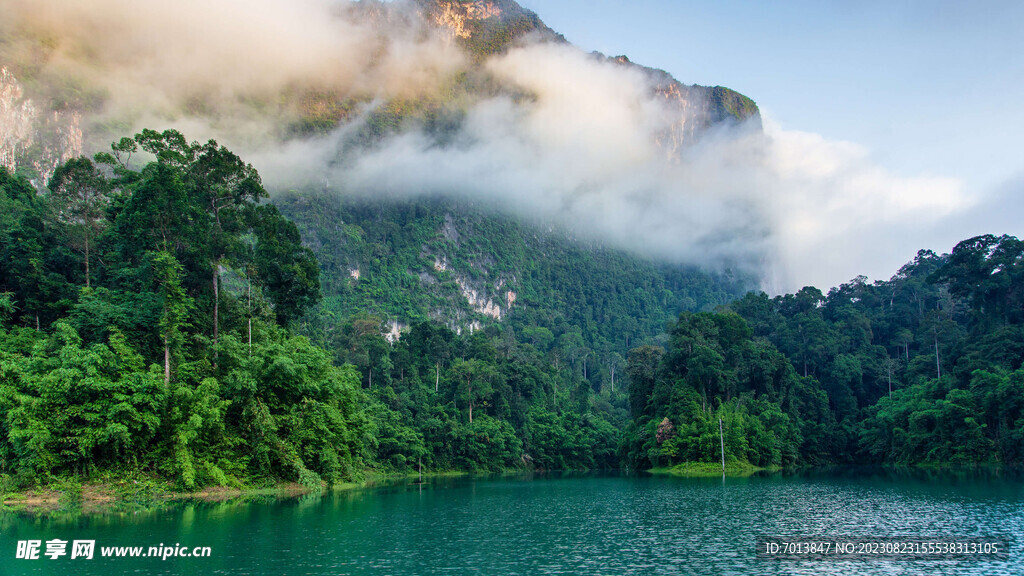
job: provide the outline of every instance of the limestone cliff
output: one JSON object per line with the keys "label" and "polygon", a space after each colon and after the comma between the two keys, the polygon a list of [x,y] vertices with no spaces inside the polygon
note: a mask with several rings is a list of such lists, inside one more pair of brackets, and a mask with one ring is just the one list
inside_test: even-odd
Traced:
{"label": "limestone cliff", "polygon": [[0,67],[0,165],[13,172],[17,169],[29,170],[37,185],[41,185],[59,164],[82,153],[81,114],[73,110],[41,110],[31,98],[26,97],[23,87],[7,67]]}
{"label": "limestone cliff", "polygon": [[655,94],[662,99],[675,118],[669,127],[658,136],[658,144],[664,148],[669,157],[677,157],[685,145],[696,141],[703,132],[716,125],[732,123],[750,122],[753,129],[761,130],[761,119],[759,110],[755,102],[742,94],[721,86],[710,87],[683,84],[663,70],[645,67],[632,62],[625,56],[618,56],[609,59],[619,64],[642,70],[650,79]]}
{"label": "limestone cliff", "polygon": [[417,0],[428,21],[442,30],[474,56],[480,58],[503,52],[518,42],[534,40],[565,42],[564,38],[546,26],[535,13],[525,9],[512,0]]}

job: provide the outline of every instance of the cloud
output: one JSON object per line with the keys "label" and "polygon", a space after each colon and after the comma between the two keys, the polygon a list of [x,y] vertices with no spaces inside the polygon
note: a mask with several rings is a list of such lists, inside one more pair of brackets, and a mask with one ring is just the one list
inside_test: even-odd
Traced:
{"label": "cloud", "polygon": [[657,141],[666,126],[688,120],[655,96],[645,73],[594,58],[568,46],[542,45],[518,49],[490,63],[489,71],[532,98],[496,98],[480,103],[469,112],[457,145],[443,146],[424,133],[405,132],[374,151],[360,155],[335,177],[347,189],[387,195],[456,193],[493,202],[505,210],[657,259],[712,267],[735,266],[763,273],[763,288],[774,293],[796,290],[805,285],[834,286],[860,274],[886,279],[930,240],[936,227],[977,203],[958,180],[940,177],[897,175],[878,166],[863,147],[810,133],[788,130],[769,120],[762,135],[742,128],[713,131],[685,147],[678,158],[668,159]]}
{"label": "cloud", "polygon": [[665,260],[719,267],[728,264],[752,267],[763,258],[763,243],[767,230],[745,189],[726,179],[715,179],[711,170],[697,165],[729,162],[712,146],[694,147],[678,162],[670,162],[656,140],[659,133],[685,118],[654,95],[650,78],[642,71],[593,57],[567,45],[543,44],[517,49],[488,63],[488,71],[523,97],[499,96],[481,101],[468,110],[457,138],[444,146],[424,132],[412,131],[395,136],[376,149],[358,155],[333,177],[347,190],[373,194],[455,194],[483,200],[538,223],[556,226],[576,235]]}
{"label": "cloud", "polygon": [[414,95],[431,89],[463,67],[466,59],[454,45],[431,31],[408,4],[355,3],[326,0],[218,0],[180,0],[168,3],[121,0],[85,0],[67,3],[48,0],[0,0],[5,21],[0,25],[0,59],[15,66],[38,89],[55,89],[70,84],[75,91],[91,92],[102,101],[92,120],[137,128],[143,121],[205,123],[211,132],[227,133],[241,139],[275,131],[282,122],[293,120],[294,111],[282,105],[285,95],[306,90],[331,91],[341,97],[364,99]]}
{"label": "cloud", "polygon": [[773,292],[794,291],[807,284],[826,289],[863,274],[875,279],[888,279],[903,264],[912,259],[917,250],[934,244],[953,218],[976,205],[980,199],[969,194],[961,180],[931,176],[901,176],[879,167],[864,148],[851,143],[826,139],[820,135],[784,129],[770,120],[764,125],[768,139],[766,164],[768,180],[763,184],[768,188],[767,211],[771,216],[779,261],[766,287]]}
{"label": "cloud", "polygon": [[[717,268],[736,267],[761,273],[770,292],[792,291],[810,283],[826,289],[860,274],[885,279],[930,242],[945,243],[956,216],[971,212],[980,223],[987,200],[967,194],[961,181],[933,176],[903,176],[880,168],[863,147],[766,122],[763,133],[748,126],[719,127],[671,152],[661,145],[668,131],[681,135],[706,103],[689,101],[682,109],[657,93],[650,73],[558,44],[528,44],[486,61],[482,74],[500,89],[471,94],[455,103],[460,121],[442,137],[412,122],[370,147],[353,146],[374,111],[393,98],[438,98],[451,79],[472,66],[455,44],[422,21],[412,4],[315,0],[185,0],[162,4],[101,0],[68,3],[34,0],[0,0],[0,62],[14,62],[38,90],[101,94],[90,118],[96,137],[107,140],[142,127],[174,127],[194,139],[216,138],[258,166],[267,183],[278,188],[325,184],[342,193],[399,197],[445,194],[471,198],[506,213],[659,260]],[[343,124],[330,134],[302,139],[286,137],[304,91],[328,92],[350,103]]]}

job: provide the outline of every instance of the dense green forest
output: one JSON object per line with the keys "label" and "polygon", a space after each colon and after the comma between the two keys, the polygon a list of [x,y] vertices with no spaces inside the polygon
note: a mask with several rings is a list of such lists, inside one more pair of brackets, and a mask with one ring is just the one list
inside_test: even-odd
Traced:
{"label": "dense green forest", "polygon": [[1024,243],[1014,237],[985,235],[960,242],[948,256],[922,251],[889,280],[869,283],[862,277],[824,293],[812,286],[778,298],[752,292],[714,314],[683,315],[670,331],[671,339],[666,347],[632,350],[628,364],[633,421],[624,441],[626,460],[641,468],[690,460],[715,461],[718,417],[724,420],[726,458],[763,465],[836,463],[941,464],[1024,464]]}
{"label": "dense green forest", "polygon": [[[719,420],[729,460],[759,466],[796,466],[835,463],[1021,463],[1024,458],[1024,245],[1014,237],[983,236],[960,242],[948,256],[922,251],[891,280],[872,283],[860,278],[824,294],[813,288],[775,298],[743,291],[744,278],[666,267],[490,216],[479,207],[438,199],[403,203],[344,200],[311,194],[282,194],[271,203],[255,169],[215,142],[188,142],[180,133],[144,131],[91,160],[76,158],[60,166],[42,192],[18,175],[0,171],[0,476],[6,488],[25,488],[67,477],[151,476],[187,490],[206,485],[256,486],[294,480],[310,486],[360,478],[367,471],[643,468],[719,459]],[[487,300],[506,294],[494,307],[466,305],[468,290]],[[400,338],[387,338],[388,328],[402,325]]]}
{"label": "dense green forest", "polygon": [[511,329],[519,341],[574,364],[579,359],[579,371],[596,386],[611,385],[612,373],[623,367],[628,349],[660,334],[683,311],[711,310],[743,295],[756,282],[752,276],[728,270],[709,274],[694,267],[662,265],[592,243],[584,244],[561,233],[496,215],[468,201],[428,198],[400,201],[345,197],[339,194],[294,191],[274,195],[274,204],[297,225],[305,241],[320,262],[325,299],[302,323],[301,331],[329,349],[340,350],[337,320],[364,314],[387,324],[411,325],[434,320],[460,333],[492,324]]}
{"label": "dense green forest", "polygon": [[301,244],[298,229],[269,203],[256,171],[215,142],[189,143],[179,132],[144,132],[92,160],[76,159],[61,165],[42,194],[23,178],[2,172],[0,183],[0,411],[3,438],[0,473],[12,486],[28,486],[66,475],[142,472],[171,480],[185,490],[208,484],[255,485],[290,479],[311,485],[357,478],[366,470],[495,470],[517,468],[587,468],[616,466],[617,430],[627,419],[623,386],[594,390],[578,358],[552,360],[553,337],[537,329],[522,343],[500,324],[460,336],[442,324],[419,321],[393,346],[382,334],[382,320],[363,311],[330,320],[330,353],[293,330],[325,325],[318,265],[311,251]]}

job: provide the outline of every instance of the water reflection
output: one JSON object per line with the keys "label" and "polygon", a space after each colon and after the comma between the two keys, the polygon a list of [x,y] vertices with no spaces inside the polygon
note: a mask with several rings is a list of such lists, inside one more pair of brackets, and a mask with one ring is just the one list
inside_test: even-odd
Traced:
{"label": "water reflection", "polygon": [[148,574],[443,574],[454,573],[535,574],[977,574],[1024,573],[1024,561],[1017,547],[1007,562],[782,562],[755,558],[754,542],[759,535],[846,536],[951,536],[1024,535],[1024,489],[1017,472],[911,470],[860,468],[758,474],[743,478],[682,478],[606,473],[553,473],[487,477],[437,477],[394,481],[369,489],[334,491],[275,499],[265,497],[214,502],[191,501],[167,504],[154,509],[87,514],[66,512],[51,516],[0,512],[0,574],[67,574],[71,564],[59,560],[15,561],[13,544],[22,539],[95,538],[98,545],[156,545],[161,543],[212,546],[213,558],[167,560],[111,558],[73,565],[75,574],[117,574],[135,571]]}

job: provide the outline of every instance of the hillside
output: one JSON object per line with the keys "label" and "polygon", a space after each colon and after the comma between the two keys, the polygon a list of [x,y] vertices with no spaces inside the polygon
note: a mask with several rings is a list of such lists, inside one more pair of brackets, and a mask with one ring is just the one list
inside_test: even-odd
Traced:
{"label": "hillside", "polygon": [[[409,325],[429,320],[444,324],[457,333],[472,332],[493,324],[507,324],[518,330],[548,329],[555,341],[573,337],[595,353],[595,363],[612,354],[624,355],[628,348],[655,336],[682,311],[708,310],[731,301],[753,286],[753,278],[735,271],[705,272],[696,268],[660,264],[595,244],[576,241],[555,230],[545,230],[496,214],[470,202],[431,198],[410,202],[358,200],[312,193],[278,194],[273,200],[282,213],[297,223],[305,241],[320,261],[325,297],[320,311],[338,319],[364,313],[378,317],[393,340]],[[306,321],[311,324],[327,322],[316,315]]]}
{"label": "hillside", "polygon": [[[493,61],[513,49],[536,45],[566,45],[564,38],[546,26],[538,16],[510,0],[418,0],[412,4],[373,2],[346,3],[340,18],[388,38],[425,26],[455,50],[444,58],[464,61],[420,90],[400,90],[397,96],[383,98],[368,90],[329,88],[317,80],[286,85],[273,100],[246,98],[227,110],[193,101],[182,112],[204,122],[204,115],[253,114],[275,118],[276,147],[325,138],[333,142],[323,165],[311,167],[340,182],[324,189],[280,177],[272,178],[271,198],[298,226],[321,262],[326,298],[322,309],[342,319],[359,312],[379,316],[391,338],[414,322],[434,319],[460,332],[507,320],[518,326],[540,325],[559,336],[576,330],[588,348],[624,354],[630,344],[656,335],[680,310],[698,311],[716,307],[755,285],[758,271],[721,265],[721,272],[701,273],[695,266],[662,264],[548,224],[533,224],[498,210],[485,201],[456,200],[445,189],[378,202],[365,200],[375,192],[344,180],[365,153],[389,154],[391,141],[413,133],[434,150],[466,146],[468,118],[476,107],[504,98],[527,102],[539,96],[494,73]],[[39,186],[60,162],[105,146],[125,134],[111,131],[125,123],[109,117],[113,94],[101,88],[98,79],[59,73],[46,64],[61,51],[26,32],[24,39],[15,35],[10,45],[24,45],[24,51],[0,50],[0,57],[9,59],[0,78],[0,126],[5,128],[0,157],[7,169],[25,174]],[[668,157],[678,160],[708,129],[750,119],[756,128],[760,117],[755,102],[724,87],[685,86],[661,70],[639,66],[623,56],[613,58],[592,53],[590,62],[630,71],[621,81],[641,82],[640,91],[666,113],[665,122],[645,136]],[[372,62],[365,74],[375,74]]]}
{"label": "hillside", "polygon": [[[2,483],[17,487],[98,471],[124,477],[144,473],[187,489],[203,485],[258,485],[286,479],[314,486],[359,477],[367,467],[403,471],[422,465],[431,469],[588,468],[617,466],[619,431],[629,420],[625,371],[630,348],[666,342],[665,327],[682,312],[707,311],[727,303],[755,285],[756,270],[662,263],[546,219],[510,215],[472,193],[476,180],[446,188],[377,196],[373,181],[362,187],[344,178],[372,153],[388,158],[396,144],[411,136],[433,151],[465,151],[490,135],[473,122],[494,104],[520,107],[520,116],[551,94],[495,67],[534,55],[600,75],[604,87],[641,104],[639,143],[659,161],[677,162],[708,130],[759,118],[754,102],[727,89],[681,85],[664,72],[635,65],[626,58],[580,53],[515,2],[419,2],[418,5],[352,2],[339,18],[381,37],[380,51],[369,56],[362,74],[375,78],[389,49],[422,43],[457,63],[417,87],[345,86],[291,80],[270,95],[240,92],[225,98],[168,94],[168,119],[197,123],[237,140],[252,134],[237,129],[268,117],[259,151],[312,146],[321,164],[291,183],[278,172],[268,192],[255,168],[215,142],[192,142],[175,130],[126,132],[136,120],[99,76],[62,75],[60,55],[96,57],[99,70],[110,63],[90,50],[72,51],[30,35],[15,40],[24,51],[0,50],[0,57],[13,59],[2,75],[3,162],[2,191],[0,314],[0,407],[6,439],[0,449],[12,466]],[[97,164],[78,156],[98,149]]]}
{"label": "hillside", "polygon": [[[294,480],[314,489],[376,471],[640,468],[715,461],[722,452],[740,468],[858,462],[1019,464],[1022,459],[1021,242],[1007,235],[964,240],[949,256],[923,252],[888,282],[855,281],[824,294],[813,287],[775,298],[746,292],[758,281],[758,241],[765,236],[754,207],[686,181],[704,143],[758,133],[760,117],[755,102],[726,88],[682,85],[665,72],[569,47],[535,16],[509,1],[425,1],[415,3],[358,2],[331,16],[380,42],[357,63],[356,81],[286,76],[284,84],[232,85],[214,97],[166,92],[166,118],[252,143],[272,180],[216,140],[192,141],[176,130],[127,130],[134,122],[97,77],[59,76],[61,59],[100,55],[28,36],[22,60],[0,73],[0,126],[5,127],[0,177],[0,488],[13,489],[100,477],[174,485],[189,490],[208,485],[252,487]],[[119,133],[94,161],[78,155],[111,130]],[[427,79],[403,65],[431,50]],[[644,247],[665,246],[659,258]]]}

